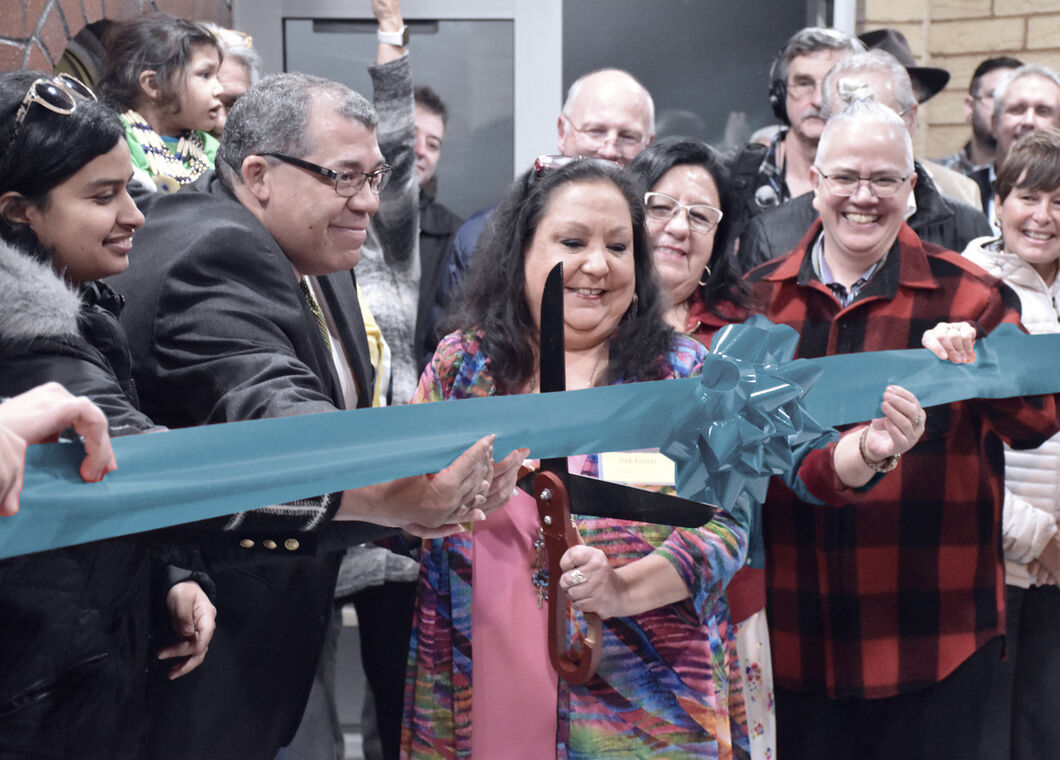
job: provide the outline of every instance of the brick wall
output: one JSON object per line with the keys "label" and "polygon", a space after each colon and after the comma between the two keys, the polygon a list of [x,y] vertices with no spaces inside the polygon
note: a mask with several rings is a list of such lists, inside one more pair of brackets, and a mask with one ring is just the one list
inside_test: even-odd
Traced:
{"label": "brick wall", "polygon": [[157,10],[185,18],[202,21],[212,21],[229,27],[232,23],[231,0],[2,0],[0,7],[0,72],[23,68],[50,70],[62,55],[69,39],[75,35],[86,25],[104,18],[118,20],[134,17],[142,13]]}
{"label": "brick wall", "polygon": [[1012,55],[1028,63],[1045,64],[1060,73],[1060,0],[862,0],[859,9],[859,31],[887,26],[900,29],[906,36],[920,65],[944,67],[952,73],[949,86],[921,108],[916,150],[926,156],[944,155],[957,149],[967,141],[971,128],[964,123],[963,100],[973,71],[982,59],[999,55]]}

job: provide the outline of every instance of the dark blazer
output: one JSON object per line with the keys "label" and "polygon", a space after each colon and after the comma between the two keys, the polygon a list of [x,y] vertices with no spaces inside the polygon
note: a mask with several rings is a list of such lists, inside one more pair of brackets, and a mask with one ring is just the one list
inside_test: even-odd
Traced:
{"label": "dark blazer", "polygon": [[969,178],[976,182],[979,189],[983,209],[988,209],[993,201],[994,191],[994,184],[991,180],[990,174],[991,166],[984,166],[974,170],[967,175]]}
{"label": "dark blazer", "polygon": [[[137,239],[130,269],[111,282],[128,300],[121,319],[129,335],[135,377],[144,408],[156,421],[175,427],[337,410],[344,405],[328,349],[285,255],[258,220],[241,205],[212,171],[180,192],[157,201]],[[153,707],[155,722],[147,755],[153,758],[231,758],[271,760],[297,728],[309,692],[327,624],[338,566],[345,546],[381,535],[384,529],[359,523],[331,523],[339,495],[324,495],[286,508],[270,508],[183,528],[183,536],[202,545],[217,586],[218,628],[203,667],[178,681],[157,684]],[[369,404],[373,377],[352,272],[339,272],[319,279],[360,392],[358,406]]]}
{"label": "dark blazer", "polygon": [[[922,240],[959,252],[974,238],[991,234],[990,225],[981,211],[950,197],[942,196],[924,169],[915,163],[918,178],[913,191],[918,210],[908,220],[909,225]],[[819,215],[813,205],[813,193],[807,193],[780,206],[763,212],[750,221],[741,239],[737,257],[737,266],[745,273],[762,263],[791,252]]]}

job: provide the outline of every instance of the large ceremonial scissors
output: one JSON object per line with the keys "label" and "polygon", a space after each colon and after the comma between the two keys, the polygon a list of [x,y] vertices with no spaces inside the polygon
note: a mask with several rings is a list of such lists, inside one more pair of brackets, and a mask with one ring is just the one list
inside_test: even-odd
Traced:
{"label": "large ceremonial scissors", "polygon": [[[585,630],[575,630],[573,637],[568,634],[568,622],[571,618],[568,592],[560,586],[560,560],[569,547],[581,542],[571,513],[699,528],[711,520],[716,509],[709,505],[600,480],[569,474],[567,458],[546,458],[541,460],[539,470],[521,479],[520,484],[534,496],[545,544],[548,572],[548,633],[550,661],[561,678],[573,685],[584,684],[595,674],[602,651],[602,622],[595,613],[584,613]],[[566,391],[564,339],[562,262],[552,269],[545,283],[541,306],[539,345],[539,388],[542,393]]]}

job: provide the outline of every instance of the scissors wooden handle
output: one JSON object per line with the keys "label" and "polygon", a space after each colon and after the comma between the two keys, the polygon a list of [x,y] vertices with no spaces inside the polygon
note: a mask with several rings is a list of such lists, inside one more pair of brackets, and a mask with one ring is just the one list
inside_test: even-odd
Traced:
{"label": "scissors wooden handle", "polygon": [[534,477],[533,488],[545,541],[549,578],[548,584],[549,648],[550,661],[561,678],[573,685],[583,684],[593,677],[598,667],[602,649],[602,625],[600,617],[593,613],[584,613],[586,632],[576,631],[573,646],[568,635],[569,603],[567,592],[558,584],[561,575],[560,560],[569,547],[580,542],[577,529],[572,523],[568,490],[561,476],[550,470],[542,470]]}

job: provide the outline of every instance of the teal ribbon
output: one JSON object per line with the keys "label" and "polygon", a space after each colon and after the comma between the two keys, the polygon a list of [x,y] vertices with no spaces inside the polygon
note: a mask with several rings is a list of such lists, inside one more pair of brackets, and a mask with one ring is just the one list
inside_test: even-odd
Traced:
{"label": "teal ribbon", "polygon": [[[30,446],[19,514],[0,520],[0,558],[181,524],[253,508],[442,469],[478,438],[495,432],[497,453],[528,446],[533,457],[557,457],[583,453],[663,447],[671,432],[702,411],[703,385],[698,377],[549,394],[497,397],[232,423],[114,439],[119,469],[97,484],[84,484],[77,473],[83,447],[66,443]],[[925,407],[971,398],[995,398],[1060,392],[1060,335],[1029,336],[1006,324],[976,345],[978,359],[974,365],[952,365],[923,350],[876,352],[788,362],[768,355],[755,371],[806,387],[818,372],[821,378],[803,395],[801,409],[817,422],[815,429],[863,421],[878,416],[883,390],[891,382],[913,390]],[[774,327],[765,320],[729,327],[763,331],[760,340],[773,342]],[[731,336],[720,333],[714,345],[728,346]],[[746,446],[730,449],[746,457]]]}

